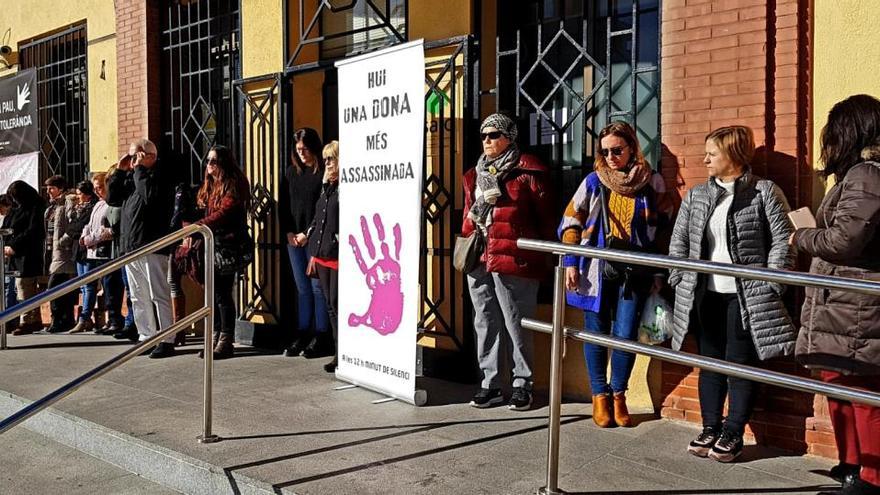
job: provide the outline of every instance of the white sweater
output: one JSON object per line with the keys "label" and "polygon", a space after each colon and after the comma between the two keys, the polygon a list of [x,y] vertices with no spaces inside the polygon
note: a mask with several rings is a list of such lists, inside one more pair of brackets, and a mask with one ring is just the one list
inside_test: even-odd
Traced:
{"label": "white sweater", "polygon": [[[724,190],[709,220],[707,235],[708,244],[710,256],[710,260],[715,262],[732,263],[729,250],[727,233],[728,229],[727,220],[729,210],[732,203],[735,182],[725,183],[716,178],[716,183]],[[718,275],[709,275],[707,289],[713,292],[731,294],[737,291],[735,280],[733,277]]]}

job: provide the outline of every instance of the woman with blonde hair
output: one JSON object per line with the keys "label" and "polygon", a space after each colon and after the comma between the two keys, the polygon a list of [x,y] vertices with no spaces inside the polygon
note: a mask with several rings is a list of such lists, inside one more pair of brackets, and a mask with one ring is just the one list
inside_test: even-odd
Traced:
{"label": "woman with blonde hair", "polygon": [[[655,240],[657,227],[656,198],[652,169],[646,161],[639,146],[635,129],[626,122],[613,122],[599,132],[600,149],[592,172],[583,180],[566,208],[558,230],[559,236],[563,243],[637,251],[656,251]],[[637,339],[640,310],[647,295],[662,288],[664,275],[654,270],[569,255],[565,256],[567,303],[585,311],[585,331],[608,334],[630,340]],[[592,393],[594,422],[601,428],[617,425],[628,428],[632,424],[627,407],[625,394],[635,361],[633,354],[617,350],[610,351],[611,377],[607,376],[608,350],[602,346],[584,343],[584,352]]]}
{"label": "woman with blonde hair", "polygon": [[[794,265],[794,255],[787,242],[793,228],[788,217],[789,206],[780,188],[771,181],[752,175],[750,163],[756,153],[752,130],[744,126],[729,126],[714,130],[706,136],[704,161],[709,175],[709,180],[690,189],[683,201],[672,235],[669,254],[678,257],[777,269],[791,269]],[[790,354],[794,349],[795,331],[791,319],[782,301],[783,284],[714,275],[705,275],[674,269],[670,271],[669,283],[675,290],[673,349],[679,350],[690,328],[697,329],[698,352],[702,355],[744,365],[754,365],[757,361]],[[688,452],[699,457],[709,457],[720,462],[731,462],[742,453],[744,429],[752,413],[755,387],[751,381],[701,369],[698,390],[704,431],[688,445]],[[727,417],[722,416],[725,399],[729,400]]]}

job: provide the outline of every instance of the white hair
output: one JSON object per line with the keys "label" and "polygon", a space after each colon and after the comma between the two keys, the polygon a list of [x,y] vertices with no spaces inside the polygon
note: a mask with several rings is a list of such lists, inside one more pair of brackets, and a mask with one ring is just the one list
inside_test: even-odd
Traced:
{"label": "white hair", "polygon": [[158,151],[156,146],[153,142],[146,138],[142,138],[131,143],[130,147],[141,148],[145,153],[149,154],[158,155]]}

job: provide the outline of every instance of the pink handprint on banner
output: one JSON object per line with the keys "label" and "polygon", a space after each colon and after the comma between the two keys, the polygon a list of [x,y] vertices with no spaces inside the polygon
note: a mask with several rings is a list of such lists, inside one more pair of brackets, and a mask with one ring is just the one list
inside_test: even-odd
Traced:
{"label": "pink handprint on banner", "polygon": [[361,249],[353,234],[349,236],[349,242],[358,265],[365,278],[366,283],[372,292],[369,306],[365,314],[359,316],[353,313],[348,318],[349,326],[354,327],[362,325],[372,328],[382,335],[386,335],[395,332],[400,325],[403,308],[403,294],[401,290],[400,265],[399,261],[402,241],[400,225],[396,224],[393,229],[395,252],[392,258],[389,245],[386,239],[384,224],[378,212],[372,216],[380,244],[381,258],[377,258],[376,248],[366,217],[360,216],[360,223],[363,236],[363,243],[367,250],[372,267],[368,267],[362,254]]}

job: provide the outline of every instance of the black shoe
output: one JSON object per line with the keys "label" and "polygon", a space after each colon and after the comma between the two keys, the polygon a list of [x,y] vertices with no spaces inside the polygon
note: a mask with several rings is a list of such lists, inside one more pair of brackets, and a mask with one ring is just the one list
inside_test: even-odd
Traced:
{"label": "black shoe", "polygon": [[728,463],[734,460],[742,453],[743,447],[743,442],[742,435],[723,429],[720,436],[710,451],[708,456],[714,460],[724,463]]}
{"label": "black shoe", "polygon": [[704,426],[703,430],[694,440],[689,443],[687,451],[696,456],[704,458],[708,456],[710,451],[720,437],[720,429],[712,426]]}
{"label": "black shoe", "polygon": [[124,330],[123,326],[116,323],[109,323],[98,329],[94,331],[95,334],[104,335],[114,335]]}
{"label": "black shoe", "polygon": [[137,329],[138,328],[134,325],[124,327],[121,331],[114,334],[113,333],[113,337],[118,340],[128,339],[135,343],[139,339],[139,335]]}
{"label": "black shoe", "polygon": [[295,357],[299,356],[302,352],[308,345],[310,341],[309,335],[305,334],[296,338],[293,342],[284,352],[284,357]]}
{"label": "black shoe", "polygon": [[856,480],[860,479],[860,466],[841,462],[837,465],[831,468],[828,475],[833,479],[841,483],[843,489],[853,484]]}
{"label": "black shoe", "polygon": [[173,343],[162,342],[157,345],[149,355],[150,359],[158,359],[170,357],[175,355],[175,347]]}
{"label": "black shoe", "polygon": [[327,337],[323,335],[319,334],[312,339],[308,346],[304,348],[301,354],[305,358],[310,359],[330,356],[334,354],[335,350]]}
{"label": "black shoe", "polygon": [[857,478],[851,485],[843,487],[842,489],[834,491],[824,491],[819,493],[819,495],[880,495],[880,486],[874,485]]}
{"label": "black shoe", "polygon": [[68,326],[63,324],[58,324],[52,323],[47,327],[39,333],[51,334],[66,333],[73,325]]}
{"label": "black shoe", "polygon": [[330,362],[327,363],[323,366],[326,373],[333,373],[335,372],[338,365],[337,359],[335,358]]}
{"label": "black shoe", "polygon": [[481,388],[473,397],[470,403],[471,407],[482,408],[487,408],[502,403],[504,398],[500,389],[489,389]]}
{"label": "black shoe", "polygon": [[532,402],[532,392],[522,387],[514,387],[509,402],[508,407],[510,410],[523,411],[530,409]]}

